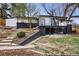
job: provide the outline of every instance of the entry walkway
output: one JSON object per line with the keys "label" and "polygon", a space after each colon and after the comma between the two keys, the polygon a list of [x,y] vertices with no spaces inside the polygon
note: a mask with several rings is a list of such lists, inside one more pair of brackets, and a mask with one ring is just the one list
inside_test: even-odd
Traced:
{"label": "entry walkway", "polygon": [[0,50],[4,50],[13,49],[21,49],[30,48],[34,48],[36,46],[32,45],[27,45],[23,46],[0,46]]}

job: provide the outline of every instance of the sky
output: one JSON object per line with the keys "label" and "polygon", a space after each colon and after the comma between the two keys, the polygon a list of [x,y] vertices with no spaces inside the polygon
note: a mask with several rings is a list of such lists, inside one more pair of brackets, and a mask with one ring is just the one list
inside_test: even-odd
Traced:
{"label": "sky", "polygon": [[[41,15],[47,15],[47,14],[43,7],[41,3],[37,3],[39,4],[36,4],[39,10]],[[60,3],[55,3],[53,4],[55,9],[56,7],[58,11],[60,6],[62,8],[61,6],[63,5]],[[74,15],[79,15],[79,9],[77,7],[73,14]],[[78,24],[79,24],[79,18],[72,18],[73,21],[74,19],[73,23],[74,22]],[[50,9],[52,7],[51,4],[52,3],[46,3],[47,9]],[[57,16],[59,16],[59,12],[56,13],[58,13]]]}
{"label": "sky", "polygon": [[[60,14],[62,14],[62,6],[61,8],[62,4],[63,3],[50,3],[46,3],[46,8],[48,9],[52,9],[50,8],[54,7],[55,10],[56,8],[57,14],[56,12],[56,16],[60,16]],[[39,14],[42,15],[48,15],[46,11],[45,10],[42,5],[44,3],[36,3],[37,9],[39,10]],[[72,20],[75,20],[72,22],[79,24],[79,18],[72,18]],[[77,7],[75,11],[73,14],[74,15],[79,15],[79,9]],[[52,4],[54,5],[52,6],[51,4]],[[33,4],[35,4],[34,2]],[[60,10],[61,12],[59,12]],[[61,15],[61,16],[62,16],[63,15]]]}

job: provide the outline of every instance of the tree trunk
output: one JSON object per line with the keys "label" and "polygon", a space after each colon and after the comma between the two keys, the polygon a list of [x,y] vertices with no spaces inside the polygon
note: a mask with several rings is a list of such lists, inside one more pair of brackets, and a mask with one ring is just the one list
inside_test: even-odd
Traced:
{"label": "tree trunk", "polygon": [[30,31],[32,29],[31,20],[32,19],[28,19],[29,27]]}
{"label": "tree trunk", "polygon": [[77,7],[78,6],[75,6],[70,15],[68,19],[69,21],[71,17]]}

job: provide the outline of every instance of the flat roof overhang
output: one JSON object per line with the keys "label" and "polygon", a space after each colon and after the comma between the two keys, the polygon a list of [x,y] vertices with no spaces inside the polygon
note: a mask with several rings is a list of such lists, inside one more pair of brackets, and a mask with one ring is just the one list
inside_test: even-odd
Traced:
{"label": "flat roof overhang", "polygon": [[63,18],[67,19],[69,17],[60,16],[56,16],[44,15],[39,15],[39,17],[47,17],[58,18]]}
{"label": "flat roof overhang", "polygon": [[39,19],[41,17],[47,17],[56,19],[62,21],[71,21],[66,19],[69,17],[60,16],[56,16],[44,15],[39,15]]}
{"label": "flat roof overhang", "polygon": [[77,16],[71,16],[71,18],[79,18],[79,15],[75,15]]}

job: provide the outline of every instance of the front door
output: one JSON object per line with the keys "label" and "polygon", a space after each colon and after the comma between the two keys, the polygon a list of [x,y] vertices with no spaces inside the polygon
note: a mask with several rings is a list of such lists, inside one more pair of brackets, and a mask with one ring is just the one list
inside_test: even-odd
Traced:
{"label": "front door", "polygon": [[45,32],[46,34],[50,34],[50,28],[45,28]]}

